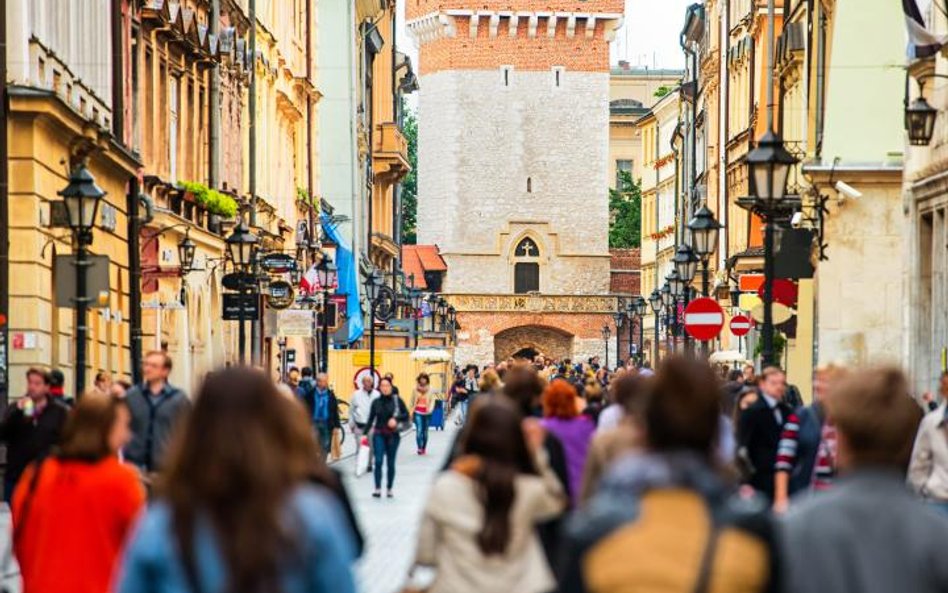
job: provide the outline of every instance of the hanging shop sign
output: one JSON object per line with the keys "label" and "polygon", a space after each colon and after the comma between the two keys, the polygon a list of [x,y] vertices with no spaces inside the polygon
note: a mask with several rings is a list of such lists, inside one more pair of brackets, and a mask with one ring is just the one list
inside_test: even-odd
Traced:
{"label": "hanging shop sign", "polygon": [[258,320],[260,315],[259,300],[256,295],[233,293],[224,293],[222,298],[223,304],[223,320],[236,321],[242,320],[247,321],[254,321]]}
{"label": "hanging shop sign", "polygon": [[292,285],[288,282],[281,280],[271,282],[268,286],[266,298],[268,307],[275,309],[287,309],[294,303],[295,295]]}
{"label": "hanging shop sign", "polygon": [[289,272],[297,269],[297,262],[291,255],[278,252],[262,255],[259,260],[259,265],[268,272],[276,274]]}

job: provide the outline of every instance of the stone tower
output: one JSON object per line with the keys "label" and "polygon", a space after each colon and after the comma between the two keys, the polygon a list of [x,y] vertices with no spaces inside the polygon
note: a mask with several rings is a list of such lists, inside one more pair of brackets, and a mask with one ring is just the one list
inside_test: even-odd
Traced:
{"label": "stone tower", "polygon": [[420,50],[418,243],[438,245],[449,267],[444,291],[457,309],[460,324],[458,362],[481,362],[536,352],[559,358],[605,356],[606,343],[601,334],[617,304],[609,294],[608,209],[609,43],[622,18],[623,0],[406,0],[406,20]]}

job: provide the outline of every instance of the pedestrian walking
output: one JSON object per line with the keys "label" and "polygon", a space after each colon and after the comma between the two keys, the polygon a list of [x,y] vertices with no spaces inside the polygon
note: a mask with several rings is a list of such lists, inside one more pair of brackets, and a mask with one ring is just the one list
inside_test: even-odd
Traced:
{"label": "pedestrian walking", "polygon": [[401,425],[409,421],[409,412],[401,398],[394,395],[394,387],[390,379],[382,378],[379,383],[380,396],[371,404],[368,425],[372,433],[372,445],[374,456],[374,479],[375,489],[372,496],[380,499],[382,482],[383,462],[386,462],[386,497],[391,499],[394,495],[393,488],[394,484],[397,452],[400,442],[400,433]]}
{"label": "pedestrian walking", "polygon": [[[767,506],[759,502],[732,500],[733,485],[717,470],[716,453],[720,411],[719,383],[712,369],[702,362],[671,357],[662,361],[643,411],[646,452],[619,458],[606,474],[596,495],[571,519],[562,562],[563,572],[560,590],[575,593],[615,593],[634,590],[676,593],[718,591],[732,593],[761,593],[775,590],[777,576],[775,534]],[[629,583],[643,584],[638,590]]]}
{"label": "pedestrian walking", "polygon": [[559,439],[563,447],[565,456],[569,481],[568,493],[573,507],[579,502],[589,445],[596,427],[590,418],[578,412],[576,401],[578,396],[574,387],[566,380],[558,379],[551,382],[544,391],[542,398],[544,420],[541,425]]}
{"label": "pedestrian walking", "polygon": [[61,447],[52,455],[29,466],[16,489],[12,505],[15,553],[19,563],[25,593],[91,593],[108,591],[112,583],[120,554],[134,521],[145,502],[145,494],[135,467],[119,463],[118,452],[131,438],[130,422],[131,416],[126,402],[92,390],[80,399],[65,424]]}
{"label": "pedestrian walking", "polygon": [[614,399],[621,408],[623,412],[617,424],[610,428],[599,428],[591,441],[584,470],[583,483],[580,498],[582,504],[587,503],[598,490],[601,478],[614,461],[633,452],[640,452],[645,448],[644,419],[643,415],[648,395],[649,382],[646,378],[627,373],[613,381],[610,387]]}
{"label": "pedestrian walking", "polygon": [[463,425],[466,418],[468,402],[470,397],[470,393],[467,388],[468,383],[465,374],[459,374],[456,378],[450,390],[450,403],[452,409],[457,408],[457,413],[455,422],[457,426]]}
{"label": "pedestrian walking", "polygon": [[44,370],[34,367],[27,370],[27,393],[8,408],[0,427],[0,440],[6,443],[7,466],[4,475],[4,501],[9,503],[19,479],[29,464],[46,457],[54,445],[58,444],[69,410],[65,405],[50,396],[50,375]]}
{"label": "pedestrian walking", "polygon": [[116,593],[228,591],[238,593],[277,591],[284,593],[353,593],[355,588],[349,564],[356,558],[353,537],[344,519],[345,513],[329,490],[312,484],[313,473],[323,470],[311,425],[298,409],[298,405],[280,396],[271,380],[264,373],[245,367],[233,367],[208,375],[196,399],[194,410],[176,438],[159,491],[160,495],[141,520],[127,549]]}
{"label": "pedestrian walking", "polygon": [[[361,476],[364,471],[372,471],[371,440],[369,436],[369,430],[368,423],[372,402],[379,396],[379,392],[374,388],[374,378],[370,375],[363,375],[361,379],[361,387],[354,392],[350,399],[349,421],[350,429],[356,440],[356,475]],[[365,467],[360,466],[360,452],[363,446],[362,439],[366,438],[370,454]]]}
{"label": "pedestrian walking", "polygon": [[948,403],[942,402],[938,407],[927,413],[919,426],[909,466],[908,481],[911,487],[931,505],[948,517],[948,427]]}
{"label": "pedestrian walking", "polygon": [[797,593],[891,593],[896,591],[931,593],[948,591],[948,566],[941,558],[941,549],[948,540],[948,518],[921,502],[906,486],[904,478],[921,412],[909,394],[909,383],[898,369],[881,368],[855,372],[832,389],[827,401],[829,416],[835,424],[838,435],[839,477],[830,491],[808,499],[790,509],[782,528],[785,569],[785,590]]}
{"label": "pedestrian walking", "polygon": [[785,423],[779,444],[775,469],[774,508],[775,512],[786,512],[791,497],[809,491],[822,491],[830,488],[835,477],[837,464],[837,438],[835,426],[826,413],[828,393],[834,384],[845,376],[845,370],[840,366],[828,364],[816,368],[813,387],[814,399],[812,404],[790,413]]}
{"label": "pedestrian walking", "polygon": [[324,373],[318,373],[314,382],[301,383],[301,397],[309,413],[319,444],[324,455],[329,455],[331,450],[333,431],[342,427],[338,409],[338,401],[333,391],[329,386],[328,374]]}
{"label": "pedestrian walking", "polygon": [[144,356],[142,368],[144,382],[129,389],[126,398],[132,417],[132,427],[133,437],[124,451],[125,459],[139,467],[145,474],[147,478],[162,467],[167,446],[180,420],[190,410],[191,404],[184,392],[167,381],[172,368],[172,360],[165,351],[151,351]]}
{"label": "pedestrian walking", "polygon": [[96,374],[94,381],[94,389],[101,395],[110,395],[113,382],[111,374],[101,371]]}
{"label": "pedestrian walking", "polygon": [[68,407],[73,405],[75,399],[67,395],[65,391],[65,375],[59,368],[54,368],[49,371],[50,383],[50,388],[49,392],[52,399]]}
{"label": "pedestrian walking", "polygon": [[760,398],[740,414],[737,433],[738,456],[745,460],[746,469],[750,474],[746,482],[772,502],[774,494],[774,478],[778,445],[782,434],[784,424],[792,410],[783,401],[786,385],[785,373],[777,367],[767,367],[761,374],[759,385]]}
{"label": "pedestrian walking", "polygon": [[475,405],[462,436],[459,457],[436,479],[426,504],[419,533],[415,565],[434,567],[436,576],[429,593],[479,593],[487,591],[529,593],[545,593],[554,589],[556,583],[542,550],[536,529],[539,522],[558,516],[565,509],[567,500],[562,485],[550,467],[543,444],[545,434],[536,419],[523,420],[512,405],[497,397]]}
{"label": "pedestrian walking", "polygon": [[416,379],[416,385],[412,397],[411,406],[416,433],[417,455],[426,455],[430,419],[435,407],[435,401],[430,392],[430,376],[426,373],[420,373]]}

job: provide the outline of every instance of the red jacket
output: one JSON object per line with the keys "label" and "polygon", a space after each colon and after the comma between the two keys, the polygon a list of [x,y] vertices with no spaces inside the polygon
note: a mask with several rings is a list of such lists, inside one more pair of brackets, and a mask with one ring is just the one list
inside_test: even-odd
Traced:
{"label": "red jacket", "polygon": [[31,487],[36,466],[30,466],[21,478],[14,493],[12,507],[15,536],[15,552],[20,565],[25,593],[102,593],[110,590],[118,559],[137,514],[144,507],[145,495],[136,470],[119,462],[117,458],[110,457],[97,462],[89,462],[49,458],[42,463],[39,478],[32,493]]}

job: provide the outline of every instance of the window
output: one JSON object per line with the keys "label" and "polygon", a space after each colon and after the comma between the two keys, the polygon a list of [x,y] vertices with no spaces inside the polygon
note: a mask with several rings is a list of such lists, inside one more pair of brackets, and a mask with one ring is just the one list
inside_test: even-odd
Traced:
{"label": "window", "polygon": [[533,178],[529,177],[527,179],[527,191],[528,193],[532,193],[532,179]]}
{"label": "window", "polygon": [[539,291],[539,264],[531,262],[520,262],[515,264],[515,294],[523,294]]}
{"label": "window", "polygon": [[562,86],[565,73],[565,67],[561,66],[554,66],[552,69],[554,86],[558,88]]}
{"label": "window", "polygon": [[616,177],[615,186],[617,189],[622,187],[622,174],[625,173],[631,174],[633,170],[633,160],[628,160],[620,159],[616,161]]}
{"label": "window", "polygon": [[502,86],[509,87],[511,83],[512,76],[513,66],[506,65],[500,67],[502,79]]}
{"label": "window", "polygon": [[517,295],[540,291],[540,269],[539,262],[540,252],[536,242],[528,237],[521,240],[517,245],[514,251],[515,262],[514,267],[514,291]]}

